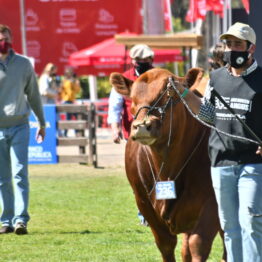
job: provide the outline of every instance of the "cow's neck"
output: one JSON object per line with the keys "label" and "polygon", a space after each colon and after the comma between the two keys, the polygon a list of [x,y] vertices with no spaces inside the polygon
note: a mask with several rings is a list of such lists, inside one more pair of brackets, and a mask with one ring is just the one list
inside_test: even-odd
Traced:
{"label": "cow's neck", "polygon": [[183,128],[180,126],[179,132],[174,135],[171,142],[169,146],[167,142],[151,146],[150,149],[153,163],[156,173],[160,174],[161,179],[165,178],[161,176],[166,176],[166,179],[174,179],[170,174],[174,174],[172,176],[176,176],[177,173],[178,175],[194,155],[197,151],[200,144],[201,144],[202,140],[207,134],[203,133],[203,128],[195,121],[191,121],[190,120],[190,125],[186,125],[189,121],[186,121]]}

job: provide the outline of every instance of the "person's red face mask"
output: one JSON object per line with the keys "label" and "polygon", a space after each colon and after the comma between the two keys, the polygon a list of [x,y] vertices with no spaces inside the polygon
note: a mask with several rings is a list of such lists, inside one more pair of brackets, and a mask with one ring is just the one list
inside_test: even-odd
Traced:
{"label": "person's red face mask", "polygon": [[4,40],[2,41],[0,41],[0,53],[5,54],[7,54],[10,47],[11,49],[12,45],[12,44]]}

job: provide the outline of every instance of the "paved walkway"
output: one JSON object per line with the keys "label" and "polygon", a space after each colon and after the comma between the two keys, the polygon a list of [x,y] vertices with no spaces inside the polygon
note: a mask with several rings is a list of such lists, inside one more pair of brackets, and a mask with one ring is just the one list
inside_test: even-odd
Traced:
{"label": "paved walkway", "polygon": [[97,139],[97,159],[98,167],[120,167],[118,166],[124,167],[124,160],[125,144],[126,142],[124,141],[120,144],[114,144],[111,139],[106,139],[108,140],[102,139]]}
{"label": "paved walkway", "polygon": [[[98,167],[104,167],[102,168],[111,167],[123,167],[124,169],[124,159],[125,145],[126,143],[123,139],[120,144],[116,144],[112,142],[111,130],[108,128],[98,128],[97,131],[97,159]],[[60,146],[59,148],[58,146],[58,155],[60,151],[63,155],[70,154],[78,154],[78,147],[64,147]],[[68,135],[70,136],[70,131]],[[88,149],[87,147],[87,151],[88,153]]]}
{"label": "paved walkway", "polygon": [[114,167],[119,166],[124,167],[124,163],[125,145],[126,144],[125,140],[122,140],[120,144],[117,144],[113,143],[112,138],[111,129],[107,128],[98,128],[97,131],[97,149],[98,163],[98,167]]}

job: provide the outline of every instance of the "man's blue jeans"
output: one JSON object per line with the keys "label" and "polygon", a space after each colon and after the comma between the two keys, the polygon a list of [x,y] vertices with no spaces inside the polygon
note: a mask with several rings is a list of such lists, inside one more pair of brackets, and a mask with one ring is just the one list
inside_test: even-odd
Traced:
{"label": "man's blue jeans", "polygon": [[18,221],[27,224],[29,219],[28,208],[29,193],[28,170],[28,155],[29,133],[29,124],[24,124],[8,128],[0,128],[0,201],[2,212],[0,219],[1,225],[14,226]]}
{"label": "man's blue jeans", "polygon": [[262,262],[262,164],[248,164],[242,165],[220,167],[212,167],[211,170],[213,187],[214,188],[219,209],[219,215],[221,226],[225,233],[224,238],[228,256],[228,262]]}

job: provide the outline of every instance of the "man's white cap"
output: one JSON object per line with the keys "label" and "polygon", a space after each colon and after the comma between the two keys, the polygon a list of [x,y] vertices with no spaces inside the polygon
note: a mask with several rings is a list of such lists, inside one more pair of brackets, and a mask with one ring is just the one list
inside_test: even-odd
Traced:
{"label": "man's white cap", "polygon": [[143,59],[150,57],[154,57],[154,51],[148,46],[144,44],[138,44],[134,46],[130,49],[130,50],[129,54],[132,59],[138,58]]}
{"label": "man's white cap", "polygon": [[248,25],[243,23],[237,22],[231,26],[225,34],[220,35],[220,39],[222,40],[227,38],[229,36],[234,36],[240,39],[249,41],[250,42],[253,44],[256,44],[256,35],[254,30]]}

